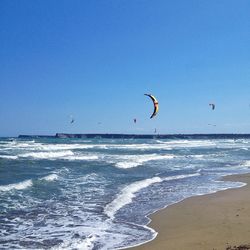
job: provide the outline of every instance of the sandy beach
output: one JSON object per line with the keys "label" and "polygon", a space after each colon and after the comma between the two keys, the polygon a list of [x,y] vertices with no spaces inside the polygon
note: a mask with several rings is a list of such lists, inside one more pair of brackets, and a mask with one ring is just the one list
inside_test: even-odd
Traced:
{"label": "sandy beach", "polygon": [[170,206],[150,216],[152,220],[148,227],[154,228],[159,233],[154,240],[142,245],[129,249],[144,250],[192,250],[213,250],[250,249],[250,174],[242,175],[228,176],[223,179],[230,181],[240,181],[248,184],[241,188],[222,191],[212,194],[194,197],[189,198],[179,203]]}

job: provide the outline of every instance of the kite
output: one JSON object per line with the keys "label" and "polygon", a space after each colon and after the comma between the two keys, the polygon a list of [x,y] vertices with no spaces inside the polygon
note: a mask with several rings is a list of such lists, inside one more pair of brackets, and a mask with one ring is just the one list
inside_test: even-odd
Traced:
{"label": "kite", "polygon": [[73,116],[71,114],[70,117],[71,119],[70,124],[74,123],[75,120]]}
{"label": "kite", "polygon": [[145,95],[149,97],[150,97],[153,102],[154,106],[154,110],[150,118],[153,118],[158,112],[159,107],[158,106],[158,101],[157,100],[153,95],[149,94],[143,94]]}
{"label": "kite", "polygon": [[212,110],[216,109],[215,108],[215,104],[211,103],[208,105],[211,106]]}

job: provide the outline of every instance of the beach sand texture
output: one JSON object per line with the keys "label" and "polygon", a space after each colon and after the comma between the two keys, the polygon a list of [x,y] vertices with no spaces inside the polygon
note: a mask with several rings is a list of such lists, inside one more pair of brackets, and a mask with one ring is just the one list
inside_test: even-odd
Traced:
{"label": "beach sand texture", "polygon": [[143,250],[212,250],[250,249],[250,174],[238,175],[225,177],[224,180],[237,181],[247,183],[247,185],[241,188],[222,191],[212,194],[193,197],[187,199],[179,203],[170,206],[150,216],[152,220],[148,227],[154,228],[158,233],[157,237],[152,241],[130,249]]}

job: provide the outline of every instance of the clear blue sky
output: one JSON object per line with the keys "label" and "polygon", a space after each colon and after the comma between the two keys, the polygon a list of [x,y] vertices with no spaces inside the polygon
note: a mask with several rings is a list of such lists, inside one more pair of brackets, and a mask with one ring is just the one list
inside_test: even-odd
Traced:
{"label": "clear blue sky", "polygon": [[[153,133],[155,127],[161,133],[250,133],[250,0],[244,0],[117,0],[35,0],[0,0],[0,136],[15,136],[19,134],[53,134],[57,132],[86,133],[96,132],[119,133]],[[149,119],[153,108],[150,99],[142,94],[153,93],[159,100],[159,114],[153,119]],[[216,109],[212,112],[209,106],[210,101],[216,103]],[[70,114],[75,117],[75,123],[70,124]],[[208,126],[209,123],[218,125],[216,127]],[[137,124],[132,123],[136,116]]]}

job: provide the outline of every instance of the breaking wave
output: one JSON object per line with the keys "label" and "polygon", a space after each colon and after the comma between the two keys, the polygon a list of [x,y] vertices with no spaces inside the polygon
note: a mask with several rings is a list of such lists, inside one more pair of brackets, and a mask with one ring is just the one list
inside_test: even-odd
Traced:
{"label": "breaking wave", "polygon": [[37,159],[56,159],[61,158],[67,156],[71,156],[75,154],[72,151],[68,150],[69,151],[52,152],[36,152],[28,153],[20,155],[20,157],[29,157]]}
{"label": "breaking wave", "polygon": [[12,160],[18,159],[18,156],[4,155],[0,155],[0,158],[7,159],[14,159]]}
{"label": "breaking wave", "polygon": [[113,219],[116,212],[126,205],[132,202],[133,198],[135,197],[135,193],[139,192],[140,190],[149,186],[155,183],[160,183],[158,182],[166,181],[182,179],[197,176],[201,174],[197,173],[195,174],[181,175],[166,177],[167,178],[154,177],[150,179],[147,179],[135,182],[123,188],[116,198],[104,208],[104,212],[109,218]]}
{"label": "breaking wave", "polygon": [[32,180],[28,180],[21,182],[12,184],[4,185],[0,186],[0,191],[10,191],[14,189],[18,190],[22,190],[32,186],[33,184]]}
{"label": "breaking wave", "polygon": [[49,175],[48,175],[44,177],[40,178],[40,180],[51,181],[57,180],[59,177],[57,174],[51,174]]}
{"label": "breaking wave", "polygon": [[120,157],[123,161],[118,162],[114,165],[119,168],[123,168],[123,169],[136,167],[143,164],[144,163],[149,161],[160,160],[168,159],[172,159],[176,156],[172,155],[163,155],[151,154],[149,155],[136,155]]}
{"label": "breaking wave", "polygon": [[140,181],[138,181],[129,185],[123,189],[117,197],[110,203],[105,207],[104,212],[109,217],[112,219],[113,219],[116,212],[124,206],[132,202],[132,200],[135,196],[135,193],[139,191],[144,188],[145,188],[154,183],[160,182],[163,180],[159,177],[153,177],[153,178]]}

